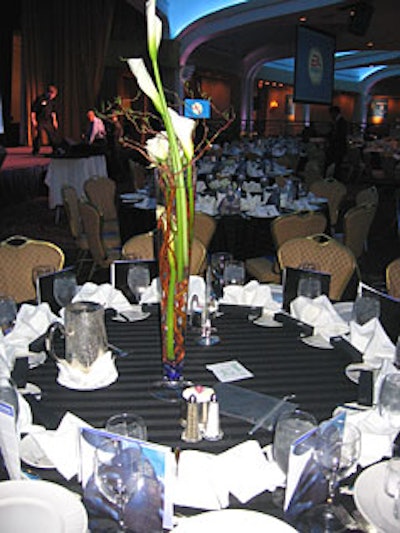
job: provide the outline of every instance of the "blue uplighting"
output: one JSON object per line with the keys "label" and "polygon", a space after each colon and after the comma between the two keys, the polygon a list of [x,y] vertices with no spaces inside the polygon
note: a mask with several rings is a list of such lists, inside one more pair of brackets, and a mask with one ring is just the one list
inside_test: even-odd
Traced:
{"label": "blue uplighting", "polygon": [[[189,25],[193,22],[205,16],[225,8],[240,4],[246,3],[248,0],[202,0],[198,2],[194,2],[190,0],[170,0],[168,1],[158,3],[159,7],[164,11],[168,18],[170,27],[170,37],[174,38]],[[165,4],[165,10],[163,8]]]}

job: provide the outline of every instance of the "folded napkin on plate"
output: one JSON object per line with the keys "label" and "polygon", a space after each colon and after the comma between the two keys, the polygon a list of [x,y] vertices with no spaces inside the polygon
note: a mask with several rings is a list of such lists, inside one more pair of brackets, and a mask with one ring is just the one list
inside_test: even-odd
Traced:
{"label": "folded napkin on plate", "polygon": [[240,201],[240,207],[241,211],[253,211],[257,209],[261,204],[261,199],[260,195],[255,195],[247,194],[247,198],[241,198]]}
{"label": "folded napkin on plate", "polygon": [[[189,305],[193,297],[196,295],[198,299],[198,303],[200,306],[204,305],[205,297],[205,282],[203,278],[199,276],[190,276],[189,281],[188,301]],[[161,298],[160,286],[160,282],[159,278],[154,278],[150,286],[143,293],[141,297],[140,304],[152,304],[159,303]]]}
{"label": "folded napkin on plate", "polygon": [[181,453],[179,463],[171,492],[173,494],[174,504],[178,505],[204,509],[219,509],[229,507],[229,493],[233,494],[241,503],[245,503],[265,490],[274,491],[276,487],[284,485],[285,477],[275,461],[267,459],[258,442],[254,440],[248,440],[217,455],[193,450],[186,450]]}
{"label": "folded napkin on plate", "polygon": [[78,390],[93,390],[106,387],[117,380],[118,374],[115,364],[114,358],[111,351],[107,351],[105,354],[97,358],[87,369],[80,366],[70,364],[63,360],[57,361],[58,372],[57,382],[67,388]]}
{"label": "folded napkin on plate", "polygon": [[105,308],[111,308],[122,312],[131,308],[130,302],[120,290],[113,287],[111,284],[107,283],[99,285],[91,282],[85,283],[74,297],[72,301],[74,302],[81,301],[89,301],[101,304]]}
{"label": "folded napkin on plate", "polygon": [[367,362],[376,367],[380,367],[383,359],[388,359],[389,361],[393,361],[395,356],[395,347],[387,335],[378,318],[374,318],[364,324],[360,325],[353,321],[350,322],[350,329],[349,342],[362,353],[364,362]]}
{"label": "folded napkin on plate", "polygon": [[297,297],[291,302],[290,307],[291,315],[295,318],[314,327],[314,335],[320,335],[327,340],[334,336],[343,335],[348,332],[349,328],[348,324],[339,316],[332,304],[326,295],[322,295],[313,299],[302,296]]}
{"label": "folded napkin on plate", "polygon": [[261,284],[255,280],[252,280],[243,286],[237,285],[231,285],[224,287],[223,296],[219,301],[220,304],[236,305],[240,305],[256,307],[262,307],[272,311],[278,311],[281,309],[281,305],[274,300],[271,289],[267,284]]}
{"label": "folded napkin on plate", "polygon": [[0,353],[3,353],[11,368],[13,367],[15,358],[20,357],[29,356],[29,360],[30,364],[34,364],[39,358],[41,363],[44,361],[43,354],[29,353],[29,344],[47,331],[50,324],[56,321],[60,321],[60,317],[54,314],[47,303],[43,303],[38,305],[24,304],[19,309],[14,327],[9,334],[0,339]]}
{"label": "folded napkin on plate", "polygon": [[[376,408],[371,409],[360,411],[346,409],[346,418],[347,422],[358,427],[361,433],[361,451],[358,463],[361,467],[365,467],[378,461],[385,457],[391,457],[392,453],[392,445],[399,429],[393,429],[379,414]],[[335,410],[334,414],[337,414],[344,408],[340,407]]]}
{"label": "folded napkin on plate", "polygon": [[79,443],[81,427],[91,427],[89,424],[67,411],[58,427],[55,431],[35,431],[31,433],[31,436],[44,453],[64,478],[68,480],[80,472],[80,450]]}
{"label": "folded napkin on plate", "polygon": [[196,199],[196,203],[195,207],[196,211],[202,212],[211,216],[215,216],[217,212],[217,200],[215,196],[209,195],[202,196],[198,195]]}

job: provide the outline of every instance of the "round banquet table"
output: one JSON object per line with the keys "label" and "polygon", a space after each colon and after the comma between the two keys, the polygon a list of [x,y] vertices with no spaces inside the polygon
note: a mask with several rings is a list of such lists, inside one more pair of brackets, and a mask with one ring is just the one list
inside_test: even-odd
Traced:
{"label": "round banquet table", "polygon": [[[213,321],[222,342],[212,347],[204,347],[197,344],[198,331],[187,330],[187,352],[185,362],[185,377],[196,383],[211,386],[217,384],[214,375],[206,369],[206,364],[236,359],[254,374],[253,378],[235,382],[235,385],[279,398],[289,394],[296,394],[296,401],[301,409],[312,412],[319,421],[330,417],[336,405],[355,400],[357,395],[356,385],[345,377],[344,367],[351,362],[351,357],[338,347],[325,350],[309,346],[299,340],[299,330],[289,325],[277,328],[264,328],[250,322],[244,309],[240,307],[240,312],[229,310]],[[181,405],[177,403],[166,403],[151,396],[149,392],[149,383],[161,377],[160,337],[158,307],[154,306],[148,319],[133,323],[112,321],[107,311],[107,328],[109,341],[128,352],[127,357],[118,357],[116,361],[119,374],[118,380],[106,388],[90,391],[74,391],[59,385],[56,380],[57,370],[53,360],[48,358],[44,364],[29,371],[28,381],[39,386],[42,391],[42,398],[34,408],[34,422],[44,424],[47,428],[56,427],[63,414],[68,410],[95,427],[102,428],[107,417],[124,410],[134,411],[145,419],[148,429],[148,439],[153,442],[183,449],[197,449],[213,453],[218,453],[248,439],[248,432],[252,425],[242,420],[221,415],[220,422],[225,437],[217,442],[201,441],[195,444],[189,444],[180,440],[182,429],[180,425]],[[272,502],[271,492],[264,492],[243,506],[233,496],[230,506],[251,509],[282,517],[282,510]],[[75,477],[68,482],[55,470],[36,470],[41,477],[57,482],[79,492],[81,488]],[[272,434],[261,427],[254,436],[263,446],[271,442]],[[200,511],[186,508],[178,508],[181,513],[189,515]]]}

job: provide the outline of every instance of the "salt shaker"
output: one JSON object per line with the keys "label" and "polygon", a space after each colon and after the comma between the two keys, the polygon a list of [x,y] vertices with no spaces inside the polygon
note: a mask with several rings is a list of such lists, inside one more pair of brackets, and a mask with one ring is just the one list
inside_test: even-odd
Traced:
{"label": "salt shaker", "polygon": [[219,409],[219,405],[215,392],[211,397],[208,409],[208,415],[204,435],[204,440],[215,441],[220,440],[223,436],[220,426]]}

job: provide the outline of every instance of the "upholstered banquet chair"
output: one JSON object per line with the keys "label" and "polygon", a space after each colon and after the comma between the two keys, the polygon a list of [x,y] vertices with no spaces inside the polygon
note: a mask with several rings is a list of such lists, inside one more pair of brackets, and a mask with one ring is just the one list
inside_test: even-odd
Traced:
{"label": "upholstered banquet chair", "polygon": [[102,216],[103,222],[103,231],[106,233],[113,233],[116,235],[120,235],[120,230],[119,225],[118,214],[116,206],[116,185],[114,181],[107,177],[101,176],[94,176],[85,181],[84,186],[85,193],[89,202],[97,207]]}
{"label": "upholstered banquet chair", "polygon": [[373,204],[378,205],[379,201],[379,194],[376,186],[374,185],[360,190],[356,195],[355,199],[356,203],[356,205],[365,204]]}
{"label": "upholstered banquet chair", "polygon": [[[132,259],[153,260],[155,257],[154,234],[153,232],[148,232],[146,233],[137,235],[132,237],[124,243],[121,254],[123,259]],[[198,238],[194,237],[193,241],[190,268],[190,275],[203,275],[206,263],[206,249],[202,242]]]}
{"label": "upholstered banquet chair", "polygon": [[361,204],[349,208],[344,215],[343,220],[343,234],[335,234],[335,238],[341,241],[346,246],[351,249],[356,259],[359,259],[363,253],[367,248],[367,241],[371,226],[375,217],[377,206],[374,204]]}
{"label": "upholstered banquet chair", "polygon": [[400,258],[396,258],[389,263],[386,269],[386,288],[389,295],[397,299],[400,299]]}
{"label": "upholstered banquet chair", "polygon": [[83,226],[79,210],[79,199],[75,188],[70,185],[63,185],[62,190],[63,206],[66,214],[70,231],[78,251],[76,258],[76,270],[78,277],[85,262],[91,262],[89,246],[87,236],[83,229]]}
{"label": "upholstered banquet chair", "polygon": [[215,219],[211,216],[205,213],[198,211],[196,211],[194,215],[193,233],[195,237],[199,239],[203,244],[207,250],[213,237],[216,230],[217,224]]}
{"label": "upholstered banquet chair", "polygon": [[[327,220],[324,214],[320,212],[308,211],[301,211],[280,216],[274,219],[271,224],[271,232],[274,242],[276,251],[285,241],[298,237],[303,237],[324,232],[327,225]],[[267,282],[279,283],[281,275],[280,269],[276,259],[271,260],[265,257],[248,258],[245,262],[246,270],[249,276],[256,279],[260,282],[269,283]]]}
{"label": "upholstered banquet chair", "polygon": [[340,205],[347,193],[347,187],[339,181],[333,178],[325,178],[313,182],[310,186],[310,191],[319,197],[327,198],[328,202],[331,228],[334,228],[338,221]]}
{"label": "upholstered banquet chair", "polygon": [[94,274],[97,269],[105,269],[109,267],[113,261],[120,259],[121,255],[120,242],[114,235],[105,233],[103,229],[103,218],[97,207],[86,201],[79,200],[79,210],[82,221],[84,231],[87,237],[91,257],[93,262],[87,279],[91,280]]}
{"label": "upholstered banquet chair", "polygon": [[278,259],[281,270],[286,267],[299,268],[307,268],[327,273],[331,275],[329,298],[333,300],[340,300],[353,277],[359,278],[358,266],[354,255],[350,249],[332,238],[324,234],[318,234],[310,236],[292,239],[285,242],[278,250]]}
{"label": "upholstered banquet chair", "polygon": [[29,238],[24,236],[14,235],[5,240],[0,243],[0,293],[5,294],[11,297],[18,303],[36,299],[36,292],[34,276],[34,269],[38,267],[42,267],[48,271],[57,271],[62,269],[64,265],[65,259],[64,253],[60,247],[53,243]]}

